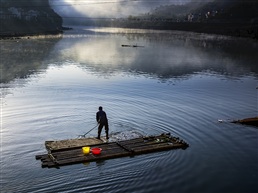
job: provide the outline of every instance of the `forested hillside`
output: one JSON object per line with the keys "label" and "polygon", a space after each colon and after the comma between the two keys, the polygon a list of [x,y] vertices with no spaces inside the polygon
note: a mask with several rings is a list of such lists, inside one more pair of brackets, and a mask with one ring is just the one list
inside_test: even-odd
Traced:
{"label": "forested hillside", "polygon": [[126,27],[171,30],[176,30],[191,31],[207,33],[221,34],[254,38],[258,40],[258,2],[254,0],[227,0],[223,1],[219,0],[214,0],[216,1],[205,3],[207,2],[195,1],[182,5],[173,5],[161,6],[147,13],[137,16],[129,16],[127,20],[114,21],[112,25]]}
{"label": "forested hillside", "polygon": [[142,16],[139,16],[139,18],[150,19],[168,19],[176,21],[207,22],[209,21],[226,22],[243,22],[241,21],[250,22],[254,22],[258,17],[258,2],[253,0],[232,0],[228,1],[214,0],[216,1],[206,3],[198,1],[183,5],[170,5],[157,7],[157,8]]}
{"label": "forested hillside", "polygon": [[0,0],[0,37],[4,37],[41,34],[51,34],[60,33],[62,29],[62,18],[52,10],[49,4],[48,0]]}

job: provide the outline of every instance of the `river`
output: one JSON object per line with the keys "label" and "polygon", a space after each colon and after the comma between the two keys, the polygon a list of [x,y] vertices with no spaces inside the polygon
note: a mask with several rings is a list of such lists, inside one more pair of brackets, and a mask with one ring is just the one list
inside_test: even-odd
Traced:
{"label": "river", "polygon": [[[257,127],[234,124],[229,121],[258,115],[257,81],[258,75],[258,43],[250,39],[234,38],[223,36],[171,31],[137,30],[110,28],[92,28],[76,27],[72,30],[67,31],[60,37],[43,37],[0,41],[1,83],[1,161],[0,172],[1,193],[18,192],[22,193],[59,192],[93,192],[164,193],[187,193],[191,192],[206,193],[244,193],[258,192],[258,152],[258,131]],[[136,135],[153,135],[170,132],[174,136],[179,137],[191,145],[185,150],[173,150],[95,162],[65,166],[58,169],[41,168],[41,162],[35,159],[35,155],[46,153],[44,141],[76,138],[85,133],[96,125],[95,114],[101,104],[106,112],[109,120],[111,140]],[[94,130],[87,135],[94,137],[98,131]]]}

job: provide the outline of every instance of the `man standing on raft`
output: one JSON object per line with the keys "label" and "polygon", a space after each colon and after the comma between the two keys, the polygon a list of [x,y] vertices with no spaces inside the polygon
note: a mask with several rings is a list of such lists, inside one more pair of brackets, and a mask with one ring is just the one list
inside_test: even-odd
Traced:
{"label": "man standing on raft", "polygon": [[96,114],[96,119],[99,124],[98,131],[98,137],[96,138],[100,139],[100,137],[103,126],[105,126],[106,138],[107,139],[109,139],[108,133],[109,129],[108,125],[108,121],[105,111],[101,110],[103,109],[100,105],[99,110]]}

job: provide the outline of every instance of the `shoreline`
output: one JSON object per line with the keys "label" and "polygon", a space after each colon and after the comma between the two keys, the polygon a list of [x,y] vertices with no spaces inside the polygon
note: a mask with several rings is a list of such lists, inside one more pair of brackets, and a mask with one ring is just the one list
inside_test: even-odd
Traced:
{"label": "shoreline", "polygon": [[12,33],[0,34],[0,40],[15,40],[25,38],[29,39],[30,37],[45,36],[54,35],[58,35],[63,34],[63,30],[58,30],[56,31],[39,32],[30,32]]}
{"label": "shoreline", "polygon": [[218,35],[222,35],[234,37],[249,38],[249,39],[258,40],[258,23],[233,23],[227,22],[223,23],[215,22],[206,23],[186,22],[178,22],[180,23],[172,22],[174,23],[168,22],[151,23],[149,22],[142,23],[136,22],[132,22],[130,23],[129,23],[125,26],[118,24],[114,24],[113,27],[135,28],[142,29],[166,30],[174,30],[179,31],[194,32],[201,33]]}
{"label": "shoreline", "polygon": [[[98,25],[95,27],[117,27],[122,28],[141,29],[164,30],[164,31],[169,30],[181,31],[190,32],[194,32],[207,34],[222,35],[233,37],[246,38],[256,40],[258,40],[258,24],[234,23],[192,23],[186,22],[174,23],[170,23],[166,25],[166,23],[153,23],[155,24],[145,23],[133,22],[131,23],[127,23],[127,25],[118,24],[104,25]],[[64,33],[62,32],[73,29],[69,27],[61,27],[63,28],[54,31],[36,32],[29,31],[31,32],[16,32],[1,34],[0,32],[0,40],[14,40],[24,38],[28,38],[38,36],[59,35]]]}
{"label": "shoreline", "polygon": [[35,32],[29,31],[31,32],[20,32],[4,33],[6,34],[0,33],[0,40],[15,40],[25,38],[25,39],[27,38],[28,39],[32,37],[43,36],[49,36],[53,35],[54,36],[64,34],[62,33],[66,30],[70,30],[73,28],[67,27],[62,27],[62,29],[55,30],[53,31]]}

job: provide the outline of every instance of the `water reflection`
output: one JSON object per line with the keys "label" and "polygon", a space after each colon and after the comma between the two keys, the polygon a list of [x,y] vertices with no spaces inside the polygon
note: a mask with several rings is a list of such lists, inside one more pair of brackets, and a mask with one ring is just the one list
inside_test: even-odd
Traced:
{"label": "water reflection", "polygon": [[30,75],[47,68],[48,66],[43,64],[44,59],[49,56],[50,51],[53,47],[60,39],[58,38],[46,38],[44,39],[24,39],[9,41],[2,40],[0,43],[0,52],[1,74],[0,83],[7,83],[17,78],[26,78]]}
{"label": "water reflection", "polygon": [[[61,40],[57,38],[45,39],[36,39],[13,41],[1,41],[1,83],[7,83],[17,78],[25,78],[34,73],[36,74],[43,69],[46,69],[49,64],[63,65],[69,63],[76,63],[82,68],[86,68],[94,74],[109,76],[115,73],[138,74],[144,74],[145,76],[157,78],[164,80],[181,77],[187,77],[200,72],[204,72],[213,73],[225,76],[232,76],[237,77],[251,74],[257,76],[258,72],[257,66],[258,57],[257,52],[258,48],[258,44],[249,40],[230,38],[225,37],[190,33],[142,30],[137,31],[118,29],[84,29],[81,28],[66,32]],[[120,45],[140,45],[145,47],[123,47]]]}
{"label": "water reflection", "polygon": [[[89,36],[78,36],[78,38],[64,38],[57,50],[61,50],[58,55],[63,60],[72,60],[79,63],[82,68],[90,69],[95,73],[99,74],[110,75],[116,72],[121,72],[137,74],[144,74],[148,76],[163,79],[167,79],[175,77],[186,77],[199,72],[210,72],[222,75],[233,76],[244,76],[253,73],[257,76],[258,71],[256,67],[258,57],[256,53],[258,49],[257,43],[248,40],[228,38],[219,36],[201,35],[198,40],[194,34],[163,33],[123,33],[119,31],[116,33],[113,32],[109,34],[102,30],[95,33],[91,32]],[[123,47],[120,45],[140,45],[145,47]],[[80,33],[88,33],[88,31],[80,31]]]}
{"label": "water reflection", "polygon": [[[257,129],[236,125],[227,122],[217,123],[217,119],[238,118],[253,116],[257,114],[257,100],[256,81],[253,76],[241,78],[246,75],[257,75],[256,63],[257,59],[255,44],[234,39],[206,37],[175,35],[168,33],[113,33],[96,32],[76,34],[72,31],[65,34],[61,40],[32,40],[16,43],[1,42],[1,66],[4,71],[4,85],[14,85],[15,89],[6,89],[10,94],[1,101],[3,114],[1,165],[4,178],[1,182],[4,192],[65,192],[135,192],[139,190],[150,190],[146,192],[168,192],[173,189],[177,192],[199,192],[225,192],[225,187],[232,192],[256,192],[254,186],[257,181],[254,171],[257,163],[257,147]],[[172,151],[104,161],[85,167],[81,164],[65,167],[58,170],[43,170],[34,156],[44,152],[44,141],[74,138],[86,132],[96,125],[95,112],[100,103],[107,109],[112,136],[120,138],[131,136],[156,134],[168,132],[185,140],[191,145],[188,151]],[[157,77],[165,81],[172,77],[171,82],[183,77],[190,78],[175,86],[157,83]],[[122,44],[143,45],[145,48],[121,47]],[[242,81],[227,81],[232,77],[240,78]],[[17,89],[17,82],[26,86]],[[211,72],[221,76],[211,78]],[[31,73],[38,74],[42,74],[30,77]],[[32,179],[40,179],[31,184]],[[223,173],[225,178],[218,178]],[[213,180],[220,180],[215,185]],[[143,74],[149,78],[138,76]],[[94,130],[91,136],[96,136]],[[194,74],[201,72],[201,76]],[[209,72],[207,76],[202,73]]]}

